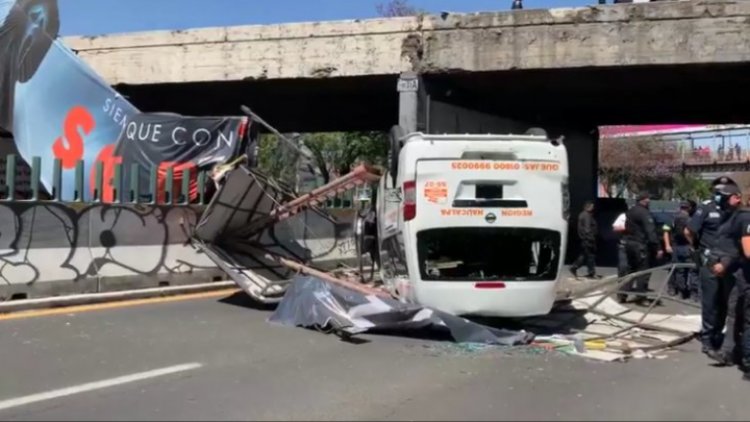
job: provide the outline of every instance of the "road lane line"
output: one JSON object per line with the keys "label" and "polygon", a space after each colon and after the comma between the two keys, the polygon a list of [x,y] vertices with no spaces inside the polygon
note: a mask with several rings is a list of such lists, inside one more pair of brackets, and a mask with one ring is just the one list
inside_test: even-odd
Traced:
{"label": "road lane line", "polygon": [[189,363],[130,375],[84,384],[32,395],[0,401],[0,411],[29,404],[73,395],[120,385],[192,370],[202,367],[201,363]]}
{"label": "road lane line", "polygon": [[29,318],[64,314],[90,312],[100,310],[132,307],[143,305],[174,302],[218,297],[230,295],[242,291],[235,288],[216,291],[164,297],[129,300],[97,304],[74,306],[40,310],[22,311],[4,314],[0,314],[0,321]]}

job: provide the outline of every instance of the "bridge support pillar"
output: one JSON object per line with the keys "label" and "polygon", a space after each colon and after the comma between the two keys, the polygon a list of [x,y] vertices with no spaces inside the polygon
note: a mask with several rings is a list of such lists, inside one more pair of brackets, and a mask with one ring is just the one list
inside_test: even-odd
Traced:
{"label": "bridge support pillar", "polygon": [[398,82],[397,89],[399,93],[399,124],[407,133],[414,132],[420,129],[418,124],[419,104],[419,94],[421,82],[420,77],[414,72],[406,72],[400,75]]}

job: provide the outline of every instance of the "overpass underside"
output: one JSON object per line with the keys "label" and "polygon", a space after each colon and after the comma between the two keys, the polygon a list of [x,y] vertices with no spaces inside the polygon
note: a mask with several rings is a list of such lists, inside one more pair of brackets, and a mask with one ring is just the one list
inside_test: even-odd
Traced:
{"label": "overpass underside", "polygon": [[[424,75],[422,85],[430,98],[498,116],[548,125],[587,127],[615,124],[696,123],[738,123],[747,121],[746,110],[750,109],[750,96],[742,94],[750,91],[750,64],[743,63],[720,64],[531,70],[471,73],[451,72]],[[397,75],[355,77],[259,80],[143,85],[121,85],[116,88],[145,111],[169,111],[192,115],[237,114],[241,104],[247,104],[283,131],[379,130],[389,128],[398,118]]]}
{"label": "overpass underside", "polygon": [[[750,109],[750,96],[742,94],[750,91],[750,64],[719,64],[652,66],[485,72],[447,72],[426,74],[418,77],[416,85],[404,84],[405,92],[398,93],[399,74],[359,77],[258,80],[224,82],[118,86],[119,90],[144,111],[169,111],[195,115],[237,114],[241,104],[247,105],[282,132],[385,130],[398,123],[410,129],[431,133],[522,133],[531,127],[543,127],[552,136],[565,135],[570,158],[571,208],[574,215],[580,210],[584,201],[596,197],[598,165],[598,126],[619,124],[696,123],[716,124],[747,122],[746,110]],[[571,239],[575,239],[575,228],[571,219]]]}

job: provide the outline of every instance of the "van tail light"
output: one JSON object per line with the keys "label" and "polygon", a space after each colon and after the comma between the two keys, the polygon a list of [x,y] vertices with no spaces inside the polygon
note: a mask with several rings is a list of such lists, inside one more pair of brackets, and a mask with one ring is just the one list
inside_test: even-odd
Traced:
{"label": "van tail light", "polygon": [[404,221],[410,221],[416,217],[416,183],[413,181],[406,181],[403,185],[403,213]]}
{"label": "van tail light", "polygon": [[478,289],[503,289],[506,287],[505,283],[501,282],[479,282],[475,283],[475,288]]}

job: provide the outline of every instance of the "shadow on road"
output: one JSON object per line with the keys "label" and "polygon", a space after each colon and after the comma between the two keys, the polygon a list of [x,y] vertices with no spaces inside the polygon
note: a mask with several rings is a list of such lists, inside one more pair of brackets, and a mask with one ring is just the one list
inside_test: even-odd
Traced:
{"label": "shadow on road", "polygon": [[252,299],[248,294],[243,291],[239,291],[225,298],[220,299],[219,302],[222,303],[239,307],[252,309],[255,310],[273,312],[276,308],[276,304],[263,304]]}

